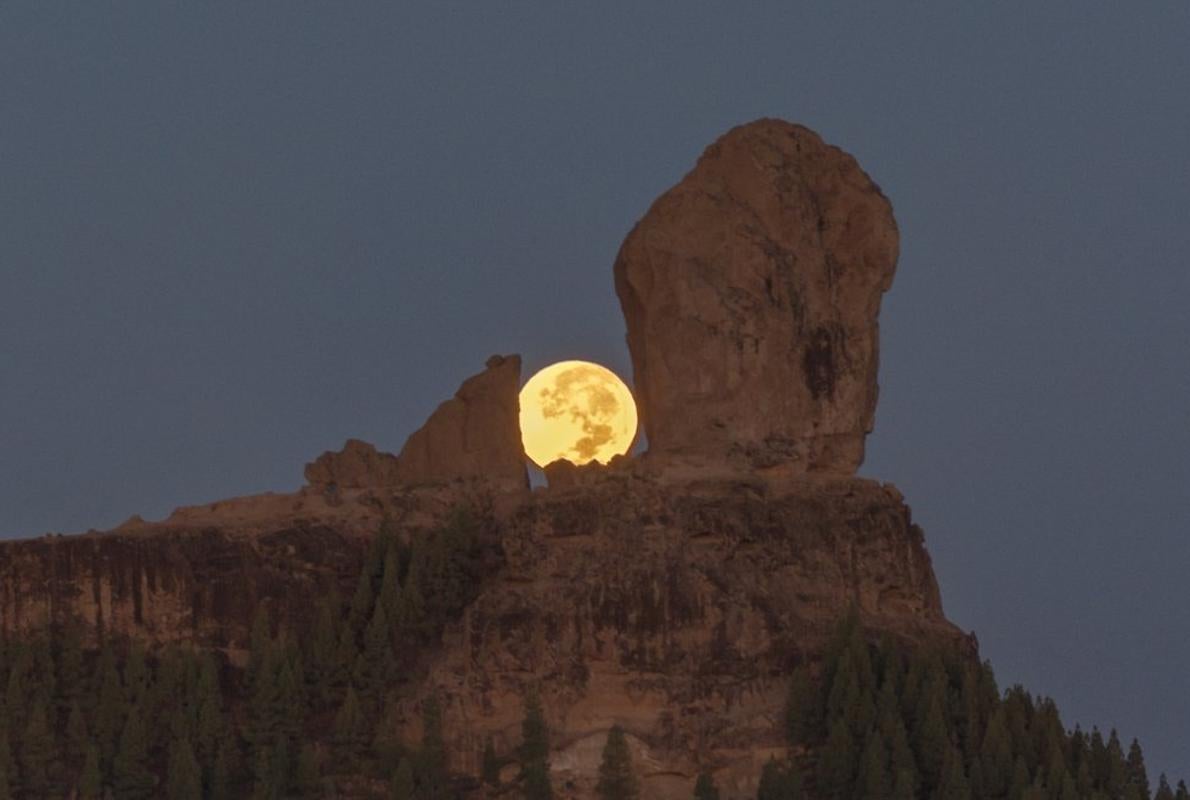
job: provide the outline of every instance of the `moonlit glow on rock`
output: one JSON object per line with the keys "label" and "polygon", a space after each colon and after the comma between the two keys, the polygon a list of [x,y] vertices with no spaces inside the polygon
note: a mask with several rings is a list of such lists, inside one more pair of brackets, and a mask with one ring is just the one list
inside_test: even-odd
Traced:
{"label": "moonlit glow on rock", "polygon": [[613,372],[595,363],[574,360],[555,363],[540,370],[523,387],[519,396],[521,430],[525,454],[540,467],[564,458],[578,466],[594,460],[605,464],[613,457],[627,452],[635,439],[638,420],[635,402],[629,389]]}

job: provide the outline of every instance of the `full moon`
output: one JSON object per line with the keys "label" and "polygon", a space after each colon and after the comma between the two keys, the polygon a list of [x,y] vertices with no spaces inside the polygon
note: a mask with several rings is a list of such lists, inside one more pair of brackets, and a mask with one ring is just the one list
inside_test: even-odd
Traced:
{"label": "full moon", "polygon": [[525,453],[536,464],[542,467],[561,458],[580,466],[594,460],[605,463],[614,456],[626,453],[635,438],[638,420],[636,406],[630,390],[616,374],[601,365],[584,361],[572,360],[555,363],[544,368],[531,377],[519,394],[521,430]]}

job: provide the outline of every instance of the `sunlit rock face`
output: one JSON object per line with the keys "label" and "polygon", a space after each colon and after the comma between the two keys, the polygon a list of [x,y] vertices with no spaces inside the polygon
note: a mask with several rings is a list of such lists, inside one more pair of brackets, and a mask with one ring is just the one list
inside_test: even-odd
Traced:
{"label": "sunlit rock face", "polygon": [[890,203],[853,158],[804,127],[768,118],[732,129],[708,148],[688,175],[656,201],[627,237],[615,263],[615,285],[626,319],[638,404],[654,461],[683,456],[758,469],[853,473],[863,459],[864,437],[872,428],[877,395],[878,315],[882,295],[891,285],[898,253],[898,234]]}

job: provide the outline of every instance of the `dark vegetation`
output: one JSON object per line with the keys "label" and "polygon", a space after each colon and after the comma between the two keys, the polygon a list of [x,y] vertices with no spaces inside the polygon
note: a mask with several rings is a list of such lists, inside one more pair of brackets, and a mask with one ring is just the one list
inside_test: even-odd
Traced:
{"label": "dark vegetation", "polygon": [[[502,796],[551,800],[549,733],[539,694],[526,695],[521,747],[502,760],[488,741],[478,780],[450,775],[437,701],[422,706],[422,739],[413,745],[397,739],[396,702],[412,664],[410,643],[432,642],[475,596],[488,558],[474,518],[461,513],[437,531],[407,547],[386,528],[373,541],[351,600],[321,597],[310,629],[297,632],[274,626],[263,610],[253,624],[248,662],[242,670],[221,662],[213,653],[173,647],[149,654],[136,642],[106,640],[98,651],[85,652],[76,629],[57,629],[0,646],[0,800],[166,798],[173,800],[357,797],[444,800],[515,775],[515,788]],[[1137,742],[1124,749],[1115,732],[1065,730],[1053,701],[1034,698],[1018,686],[1001,693],[990,670],[948,651],[909,651],[888,641],[873,646],[853,615],[844,621],[820,664],[794,670],[785,717],[791,756],[768,762],[759,778],[758,800],[841,798],[866,800],[1190,800],[1185,784],[1171,788],[1163,776],[1151,787]],[[641,795],[626,736],[617,725],[608,735],[596,788],[602,800],[633,800]],[[721,793],[709,771],[697,777],[695,800],[719,800]]]}
{"label": "dark vegetation", "polygon": [[294,631],[274,627],[265,608],[254,619],[246,668],[233,668],[212,654],[174,646],[149,655],[139,643],[106,639],[98,652],[84,652],[77,629],[53,629],[20,641],[0,641],[0,799],[90,798],[201,800],[205,798],[310,798],[369,792],[371,786],[386,785],[391,798],[452,798],[438,707],[432,700],[423,710],[423,740],[413,749],[396,740],[392,708],[400,682],[420,644],[437,638],[443,626],[475,598],[488,558],[474,517],[460,512],[438,530],[406,547],[386,525],[372,542],[352,597],[346,602],[333,595],[319,599],[310,630]]}
{"label": "dark vegetation", "polygon": [[783,800],[795,798],[853,798],[857,800],[1002,800],[1190,800],[1184,782],[1172,790],[1162,775],[1155,788],[1150,786],[1141,748],[1134,739],[1125,751],[1114,729],[1105,738],[1098,729],[1067,731],[1052,700],[1034,697],[1017,685],[1001,694],[988,664],[979,665],[950,651],[907,651],[887,640],[875,647],[866,639],[854,614],[844,620],[816,675],[806,665],[794,670],[785,717],[792,756],[788,760],[765,765],[757,800]]}

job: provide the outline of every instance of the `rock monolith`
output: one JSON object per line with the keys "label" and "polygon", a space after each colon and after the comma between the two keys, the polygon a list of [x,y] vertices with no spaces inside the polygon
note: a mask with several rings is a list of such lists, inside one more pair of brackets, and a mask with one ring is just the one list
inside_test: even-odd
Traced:
{"label": "rock monolith", "polygon": [[891,285],[898,255],[898,233],[889,202],[852,156],[826,143],[810,129],[778,120],[764,119],[732,129],[707,148],[692,171],[655,201],[623,243],[614,267],[616,288],[626,319],[638,403],[654,463],[683,459],[755,469],[852,474],[863,459],[864,437],[872,429],[877,396],[878,314],[882,295]]}

